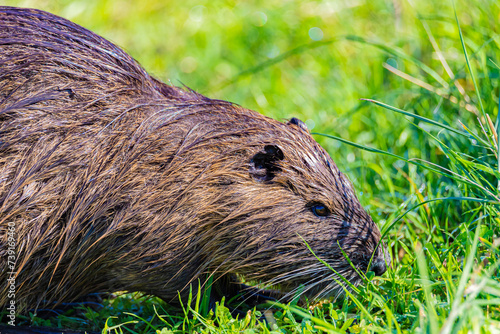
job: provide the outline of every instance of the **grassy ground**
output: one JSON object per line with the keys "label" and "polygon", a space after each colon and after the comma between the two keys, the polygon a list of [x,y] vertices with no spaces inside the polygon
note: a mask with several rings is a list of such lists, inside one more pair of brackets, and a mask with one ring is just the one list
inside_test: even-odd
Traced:
{"label": "grassy ground", "polygon": [[117,331],[143,333],[159,331],[165,333],[185,331],[208,332],[285,332],[500,333],[499,231],[500,179],[498,140],[499,52],[500,7],[497,1],[423,1],[387,0],[304,1],[123,1],[7,1],[2,4],[36,7],[50,11],[75,21],[122,46],[158,78],[178,85],[182,83],[210,97],[229,100],[278,119],[300,117],[317,134],[316,138],[353,182],[363,205],[368,209],[384,233],[393,258],[393,267],[382,277],[371,278],[353,295],[343,300],[306,309],[293,305],[274,306],[274,316],[262,309],[234,318],[222,304],[214,312],[201,308],[175,309],[153,298],[126,295],[113,299],[99,314],[89,310],[46,321],[33,317],[24,322],[99,330],[112,327]]}

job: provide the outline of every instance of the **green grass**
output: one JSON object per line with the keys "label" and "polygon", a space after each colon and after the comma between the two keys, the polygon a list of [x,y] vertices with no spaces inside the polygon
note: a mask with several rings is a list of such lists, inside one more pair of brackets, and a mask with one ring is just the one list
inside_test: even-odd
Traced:
{"label": "green grass", "polygon": [[392,268],[382,277],[373,277],[354,294],[344,299],[305,309],[295,305],[268,305],[233,318],[223,302],[213,310],[203,307],[203,300],[178,310],[154,298],[126,295],[110,300],[101,312],[85,310],[46,321],[35,317],[20,319],[25,323],[129,333],[177,332],[236,333],[279,332],[402,333],[498,333],[500,326],[500,202],[500,172],[498,100],[499,96],[500,6],[497,1],[409,1],[391,0],[325,1],[164,1],[2,1],[9,5],[35,6],[69,18],[122,46],[158,78],[178,85],[182,83],[210,97],[229,100],[277,119],[300,117],[312,128],[316,138],[353,182],[361,200],[383,232],[393,258]]}

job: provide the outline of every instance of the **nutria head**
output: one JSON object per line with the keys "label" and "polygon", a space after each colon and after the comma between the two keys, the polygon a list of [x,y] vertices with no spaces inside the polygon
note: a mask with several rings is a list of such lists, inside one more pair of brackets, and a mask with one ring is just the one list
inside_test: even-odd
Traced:
{"label": "nutria head", "polygon": [[[382,275],[389,260],[380,239],[380,232],[358,201],[350,182],[338,169],[327,153],[313,139],[302,122],[294,118],[287,123],[281,123],[225,101],[213,100],[191,91],[166,85],[151,77],[129,56],[108,41],[62,18],[40,11],[4,7],[0,11],[0,181],[0,224],[15,223],[18,238],[16,279],[19,284],[17,299],[32,306],[53,301],[71,300],[93,292],[125,290],[150,293],[168,300],[176,300],[178,291],[186,294],[190,285],[213,275],[222,292],[229,276],[238,275],[292,292],[302,284],[305,296],[316,297],[334,295],[340,291],[335,274],[316,259],[308,248],[354,284],[359,283],[360,277],[341,252],[346,253],[356,268],[365,271],[373,255],[372,270]],[[6,247],[1,247],[0,261],[6,261]],[[6,265],[2,265],[1,279],[7,278]],[[0,305],[7,303],[6,294],[1,294]],[[0,240],[6,244],[7,236],[4,232]]]}
{"label": "nutria head", "polygon": [[[360,271],[365,271],[373,254],[372,269],[379,275],[385,271],[384,247],[380,244],[380,232],[370,217],[361,206],[347,177],[340,172],[329,156],[301,126],[281,123],[233,105],[207,100],[206,104],[192,103],[181,111],[185,116],[176,122],[177,126],[187,130],[174,136],[185,141],[173,160],[170,152],[155,164],[162,166],[143,173],[160,180],[154,187],[155,195],[142,202],[141,211],[154,212],[147,207],[163,203],[164,207],[140,221],[155,220],[149,224],[147,236],[133,247],[142,252],[125,261],[127,267],[131,264],[143,264],[138,260],[153,254],[169,254],[165,261],[149,260],[153,267],[149,293],[168,297],[172,284],[181,283],[178,289],[185,289],[188,283],[195,283],[201,273],[215,273],[216,277],[226,274],[240,274],[248,280],[260,281],[267,285],[278,285],[287,292],[304,284],[304,294],[310,297],[322,297],[339,293],[338,277],[313,256],[307,245],[340,274],[357,285],[361,279],[342,253],[342,249]],[[175,270],[175,275],[162,284],[167,274],[158,275],[163,266],[171,275],[172,249],[175,244],[177,250],[176,259],[182,259],[182,268]],[[143,267],[127,271],[128,284],[145,279]],[[169,127],[162,127],[165,136],[173,134]],[[165,226],[175,227],[175,232],[165,232]],[[129,256],[130,249],[125,249],[123,256]],[[131,272],[137,273],[136,277],[131,277]]]}

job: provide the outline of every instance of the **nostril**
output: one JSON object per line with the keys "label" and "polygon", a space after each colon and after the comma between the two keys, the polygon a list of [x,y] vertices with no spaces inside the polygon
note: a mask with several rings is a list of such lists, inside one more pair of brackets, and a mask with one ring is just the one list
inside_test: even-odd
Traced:
{"label": "nostril", "polygon": [[383,258],[381,259],[375,259],[372,263],[370,270],[374,272],[377,276],[381,276],[382,275],[386,272],[387,268],[386,264]]}

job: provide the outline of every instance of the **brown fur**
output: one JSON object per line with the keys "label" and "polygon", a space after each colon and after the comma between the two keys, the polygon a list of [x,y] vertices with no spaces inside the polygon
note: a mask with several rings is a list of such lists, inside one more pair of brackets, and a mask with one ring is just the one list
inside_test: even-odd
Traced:
{"label": "brown fur", "polygon": [[[339,244],[361,270],[365,269],[380,240],[380,232],[358,201],[349,180],[341,173],[328,155],[313,139],[300,121],[279,122],[228,102],[209,99],[192,91],[167,85],[151,77],[128,55],[114,45],[91,32],[62,18],[37,10],[0,7],[0,282],[7,282],[7,225],[14,222],[16,230],[16,299],[19,304],[33,308],[56,301],[70,301],[93,292],[141,291],[158,296],[168,301],[189,290],[189,283],[205,282],[205,274],[213,274],[218,291],[226,292],[230,275],[239,274],[250,280],[261,280],[265,285],[278,284],[286,291],[291,292],[303,283],[306,296],[321,297],[340,292],[334,274],[314,257],[303,242],[303,237],[317,255],[355,284],[361,280],[340,252]],[[329,210],[328,217],[318,217],[310,211],[315,202],[324,204]],[[2,283],[0,306],[8,302],[6,285]],[[384,252],[378,247],[373,261],[384,261]]]}

